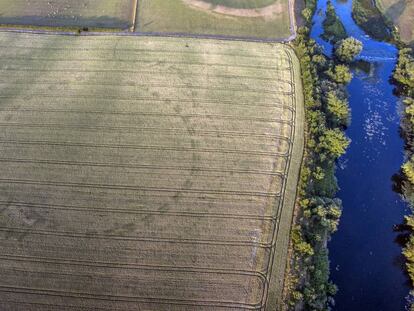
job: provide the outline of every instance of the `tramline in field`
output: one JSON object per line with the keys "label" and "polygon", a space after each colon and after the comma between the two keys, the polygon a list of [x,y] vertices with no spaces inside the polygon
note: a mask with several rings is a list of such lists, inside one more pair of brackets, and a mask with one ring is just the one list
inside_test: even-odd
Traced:
{"label": "tramline in field", "polygon": [[303,107],[297,58],[287,46],[278,44],[172,38],[99,36],[94,37],[41,36],[0,32],[0,238],[0,310],[135,310],[139,308],[147,310],[275,310],[281,299],[292,213],[303,144]]}

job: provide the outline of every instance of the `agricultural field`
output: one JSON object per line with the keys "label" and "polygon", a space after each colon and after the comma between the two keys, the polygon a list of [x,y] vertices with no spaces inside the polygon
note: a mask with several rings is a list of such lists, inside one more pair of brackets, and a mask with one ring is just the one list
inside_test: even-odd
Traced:
{"label": "agricultural field", "polygon": [[290,48],[281,44],[152,37],[34,35],[0,32],[0,310],[26,311],[121,310],[276,310],[280,300],[285,270],[290,229],[303,146],[303,103],[298,61]]}
{"label": "agricultural field", "polygon": [[26,25],[32,27],[39,26],[62,27],[96,27],[124,29],[132,27],[134,23],[136,8],[136,0],[33,0],[0,0],[0,24],[7,25]]}
{"label": "agricultural field", "polygon": [[293,29],[291,29],[294,21],[290,19],[293,14],[289,5],[289,0],[177,0],[140,0],[138,3],[138,16],[135,29],[139,32],[159,34],[160,33],[198,35],[212,35],[255,38],[258,39],[287,39],[292,35]]}
{"label": "agricultural field", "polygon": [[398,28],[401,38],[404,42],[410,44],[414,44],[414,1],[410,0],[378,0],[376,3],[381,11],[390,19],[391,19]]}

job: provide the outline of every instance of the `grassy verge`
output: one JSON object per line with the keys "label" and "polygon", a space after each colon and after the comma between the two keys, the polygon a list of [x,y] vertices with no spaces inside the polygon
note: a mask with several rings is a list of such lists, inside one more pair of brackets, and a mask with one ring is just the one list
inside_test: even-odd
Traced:
{"label": "grassy verge", "polygon": [[292,104],[295,108],[295,121],[292,150],[292,158],[290,162],[288,176],[286,184],[285,192],[291,194],[285,198],[281,212],[279,225],[275,238],[276,244],[274,248],[275,252],[273,259],[273,266],[272,273],[270,278],[271,282],[269,286],[269,297],[266,309],[270,311],[279,310],[283,309],[283,290],[286,273],[286,268],[288,264],[288,252],[289,244],[292,228],[292,217],[294,212],[297,195],[298,184],[303,157],[304,145],[304,120],[305,116],[304,105],[303,90],[301,80],[299,61],[293,50],[289,49],[286,51],[291,61],[292,69],[292,82],[294,82],[294,97],[292,97]]}

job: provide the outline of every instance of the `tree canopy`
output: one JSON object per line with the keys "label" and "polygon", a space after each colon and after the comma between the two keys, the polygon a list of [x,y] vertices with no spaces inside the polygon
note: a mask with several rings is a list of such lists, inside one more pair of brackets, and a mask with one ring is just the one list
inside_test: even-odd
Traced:
{"label": "tree canopy", "polygon": [[326,73],[328,76],[330,78],[337,83],[342,84],[346,84],[350,82],[352,78],[352,74],[348,66],[341,64],[337,65],[333,66],[335,67],[329,69]]}
{"label": "tree canopy", "polygon": [[347,34],[344,26],[341,21],[336,14],[335,9],[330,0],[329,2],[328,0],[325,20],[323,22],[323,27],[324,31],[321,36],[324,40],[329,41],[332,43],[335,43],[347,37]]}
{"label": "tree canopy", "polygon": [[334,52],[336,57],[342,62],[349,63],[353,61],[361,52],[363,47],[362,42],[352,37],[348,37],[348,38],[342,40],[338,42],[335,46]]}

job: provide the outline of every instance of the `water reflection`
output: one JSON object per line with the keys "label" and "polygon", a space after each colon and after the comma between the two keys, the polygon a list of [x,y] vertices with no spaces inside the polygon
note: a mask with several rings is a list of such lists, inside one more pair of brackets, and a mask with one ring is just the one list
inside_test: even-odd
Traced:
{"label": "water reflection", "polygon": [[[393,94],[393,87],[389,82],[397,57],[397,49],[391,44],[375,41],[365,34],[354,22],[351,16],[352,1],[342,1],[336,0],[333,4],[349,35],[353,36],[363,42],[364,48],[358,61],[352,67],[354,78],[348,88],[352,113],[352,122],[346,133],[353,140],[346,155],[338,161],[338,182],[341,189],[338,195],[343,200],[344,209],[339,230],[334,236],[329,245],[333,280],[340,288],[336,300],[335,310],[357,311],[404,310],[406,306],[405,298],[409,291],[400,244],[406,236],[407,232],[397,232],[395,224],[403,224],[407,206],[394,190],[401,186],[398,176],[391,178],[399,169],[403,160],[403,142],[399,134],[400,110],[399,99]],[[324,14],[316,14],[313,21],[314,25],[311,35],[324,49],[325,53],[329,55],[332,50],[331,44],[320,39]],[[317,10],[323,13],[326,9],[326,0],[318,0]]]}

